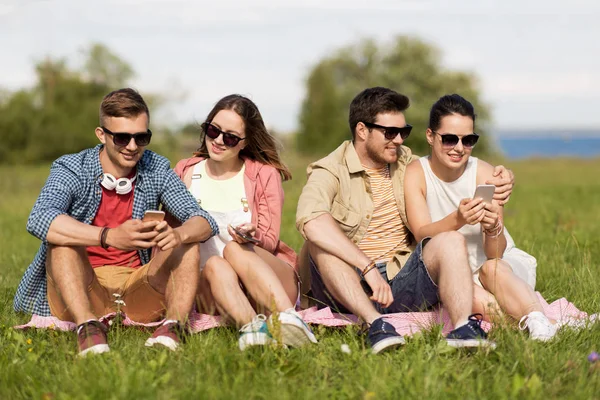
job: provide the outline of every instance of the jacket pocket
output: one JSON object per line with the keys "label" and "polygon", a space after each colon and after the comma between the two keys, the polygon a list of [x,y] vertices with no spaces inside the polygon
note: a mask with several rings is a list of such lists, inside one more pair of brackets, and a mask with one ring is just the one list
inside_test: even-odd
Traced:
{"label": "jacket pocket", "polygon": [[334,219],[338,222],[342,230],[346,233],[353,233],[358,227],[360,223],[361,219],[360,215],[356,212],[351,210],[346,206],[334,199],[331,210],[331,214]]}

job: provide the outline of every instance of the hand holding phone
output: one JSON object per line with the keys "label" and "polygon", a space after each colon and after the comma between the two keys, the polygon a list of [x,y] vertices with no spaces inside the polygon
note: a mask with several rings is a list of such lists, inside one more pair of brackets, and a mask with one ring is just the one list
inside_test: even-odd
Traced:
{"label": "hand holding phone", "polygon": [[259,240],[250,235],[246,232],[242,231],[239,226],[235,227],[230,224],[229,223],[229,227],[234,231],[236,235],[245,240],[254,244],[258,244]]}

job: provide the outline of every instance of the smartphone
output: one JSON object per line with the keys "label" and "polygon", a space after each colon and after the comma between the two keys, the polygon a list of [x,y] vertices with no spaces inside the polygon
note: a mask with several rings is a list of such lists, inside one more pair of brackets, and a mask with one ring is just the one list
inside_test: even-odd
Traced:
{"label": "smartphone", "polygon": [[162,222],[163,221],[165,217],[165,212],[163,211],[151,210],[146,210],[144,216],[142,220],[143,222],[154,221]]}
{"label": "smartphone", "polygon": [[493,185],[478,185],[474,194],[473,198],[482,198],[484,203],[491,203],[492,201],[495,190],[495,186]]}
{"label": "smartphone", "polygon": [[239,236],[245,240],[246,240],[252,243],[257,244],[259,243],[259,240],[243,232],[230,224],[229,227]]}

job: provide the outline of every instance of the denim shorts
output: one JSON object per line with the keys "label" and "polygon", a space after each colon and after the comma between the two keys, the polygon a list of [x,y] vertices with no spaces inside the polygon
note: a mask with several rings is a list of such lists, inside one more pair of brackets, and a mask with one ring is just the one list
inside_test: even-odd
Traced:
{"label": "denim shorts", "polygon": [[[391,287],[394,300],[390,307],[384,308],[378,303],[374,302],[374,307],[382,314],[426,310],[439,303],[439,291],[437,285],[432,280],[422,258],[422,249],[430,239],[425,237],[418,245],[398,274],[391,280],[387,281],[386,263],[376,264],[378,271]],[[311,285],[312,297],[316,300],[318,308],[330,307],[333,312],[350,313],[350,311],[335,299],[327,290],[313,259],[309,256],[311,275]],[[361,278],[361,284],[366,293],[370,294],[370,289],[364,278]],[[356,267],[356,271],[359,276],[360,270]]]}

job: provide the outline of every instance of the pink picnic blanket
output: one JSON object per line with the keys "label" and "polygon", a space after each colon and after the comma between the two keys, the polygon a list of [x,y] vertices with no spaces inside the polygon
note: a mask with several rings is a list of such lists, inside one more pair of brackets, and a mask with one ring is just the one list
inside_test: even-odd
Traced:
{"label": "pink picnic blanket", "polygon": [[[400,335],[411,335],[423,329],[429,329],[436,325],[443,324],[443,333],[446,334],[453,329],[448,313],[441,308],[426,312],[412,312],[388,314],[384,317],[392,324]],[[358,318],[350,314],[340,314],[332,312],[329,308],[318,310],[316,306],[299,312],[306,323],[337,327],[358,323]],[[549,304],[536,292],[546,315],[550,318],[560,322],[570,318],[586,318],[589,316],[564,298],[559,299]],[[17,329],[40,328],[53,329],[68,331],[75,330],[75,323],[60,320],[55,317],[44,317],[33,315],[30,321],[26,324],[13,327]],[[219,316],[212,316],[195,313],[190,314],[189,327],[191,332],[195,333],[220,326],[224,326]],[[125,315],[122,322],[125,326],[152,327],[160,325],[162,321],[144,324],[133,321]],[[111,312],[100,319],[110,325],[117,314]],[[491,330],[492,324],[483,321],[482,328],[487,331]]]}

